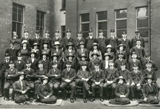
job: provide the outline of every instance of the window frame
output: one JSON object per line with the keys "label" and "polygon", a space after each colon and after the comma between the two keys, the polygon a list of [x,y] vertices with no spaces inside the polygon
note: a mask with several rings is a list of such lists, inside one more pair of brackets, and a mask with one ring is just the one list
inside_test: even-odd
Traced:
{"label": "window frame", "polygon": [[[82,33],[82,34],[87,33],[89,33],[89,29],[88,27],[88,31],[82,31],[82,25],[84,24],[88,24],[90,28],[90,13],[83,13],[81,14],[80,15],[80,29]],[[89,19],[88,17],[89,21],[82,22],[82,15],[86,15],[84,14],[88,14]],[[81,35],[85,38],[87,38],[83,36],[85,35]]]}
{"label": "window frame", "polygon": [[[124,18],[117,18],[117,11],[124,10],[126,10],[127,11],[126,14],[129,15],[127,13],[128,11],[127,8],[122,8],[124,9],[116,9],[115,12],[115,36],[119,39],[122,37],[119,38],[117,35],[117,31],[120,30],[120,31],[125,29],[126,31],[127,34],[127,18],[128,16],[127,16]],[[125,28],[121,29],[117,29],[117,21],[125,21],[126,19],[126,30]]]}
{"label": "window frame", "polygon": [[[65,36],[66,32],[66,25],[61,25],[61,38],[64,38],[66,35]],[[63,35],[64,33],[64,37]],[[64,30],[63,31],[63,29],[64,29]]]}
{"label": "window frame", "polygon": [[[46,13],[40,10],[37,10],[37,12],[36,12],[36,30],[39,30],[40,31],[40,36],[43,37],[44,31],[45,30],[45,15]],[[43,15],[43,18],[42,19],[38,18],[38,13],[41,14],[39,16],[42,16]],[[38,22],[41,22],[42,24],[40,25],[37,24],[37,20],[39,19],[39,21]],[[40,30],[40,29],[42,29]],[[43,21],[42,21],[43,20]],[[42,30],[42,31],[41,31]]]}
{"label": "window frame", "polygon": [[[107,11],[99,11],[97,12],[96,13],[96,29],[97,35],[96,33],[96,38],[98,38],[99,29],[98,26],[99,28],[99,23],[107,23],[106,27],[107,26],[108,29],[108,15]],[[107,19],[103,20],[98,20],[98,13],[102,13],[100,12],[106,12],[107,14]],[[108,33],[107,29],[105,30],[101,30],[104,32],[106,32],[106,39],[107,37],[107,33]]]}
{"label": "window frame", "polygon": [[[18,36],[18,39],[22,38],[23,34],[23,32],[24,26],[23,28],[24,22],[24,8],[26,7],[20,4],[14,3],[13,1],[12,7],[12,34],[13,32],[13,31],[17,31],[16,32]],[[21,27],[20,29],[20,33],[18,33],[17,28],[18,23]],[[15,23],[16,25],[16,29],[17,30],[13,30],[13,27]],[[23,10],[22,11],[22,13],[20,14],[18,12],[19,9]],[[16,20],[15,20],[13,15],[16,14],[17,16]],[[19,21],[19,15],[21,15],[22,19],[21,17],[21,21]],[[14,9],[16,7],[17,12],[15,14]],[[12,39],[13,37],[13,33],[12,35]],[[20,35],[19,36],[19,34],[20,34]]]}
{"label": "window frame", "polygon": [[[65,11],[66,9],[66,0],[61,0],[61,7],[60,11]],[[65,3],[65,4],[64,5],[64,3]]]}

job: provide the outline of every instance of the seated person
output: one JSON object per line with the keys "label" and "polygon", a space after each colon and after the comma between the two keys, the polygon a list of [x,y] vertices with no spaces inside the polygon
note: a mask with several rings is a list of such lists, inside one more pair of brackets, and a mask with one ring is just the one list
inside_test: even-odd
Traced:
{"label": "seated person", "polygon": [[68,62],[67,60],[66,65],[67,68],[62,71],[62,76],[61,74],[62,79],[61,86],[60,84],[60,89],[62,89],[62,92],[64,96],[64,100],[68,99],[66,97],[66,92],[65,88],[68,86],[72,87],[71,88],[70,101],[72,103],[74,103],[74,96],[76,87],[75,82],[76,81],[74,81],[76,77],[76,73],[75,69],[72,69],[71,66],[72,64],[69,60]]}
{"label": "seated person", "polygon": [[27,81],[24,80],[24,72],[20,72],[19,75],[19,80],[14,83],[13,85],[14,95],[15,93],[14,100],[15,102],[21,104],[27,104],[31,102],[28,102],[29,98],[28,96],[28,92],[30,88],[30,87]]}
{"label": "seated person", "polygon": [[144,78],[148,81],[146,82],[148,83],[144,84],[143,89],[143,95],[144,99],[140,100],[139,103],[143,103],[154,104],[159,104],[158,96],[159,90],[157,86],[157,84],[156,86],[153,82],[152,84],[153,77],[150,75],[147,76],[149,77]]}
{"label": "seated person", "polygon": [[92,91],[92,97],[91,101],[92,103],[95,99],[96,93],[95,91],[97,90],[95,90],[98,86],[98,88],[100,92],[99,91],[100,95],[100,101],[103,101],[103,87],[104,83],[102,82],[104,82],[105,74],[103,70],[101,69],[100,68],[100,63],[99,65],[100,61],[96,61],[94,65],[95,65],[95,70],[94,70],[91,72],[92,76],[91,82],[92,80],[92,87],[91,85]]}
{"label": "seated person", "polygon": [[83,88],[83,100],[85,104],[87,102],[86,97],[86,93],[87,91],[90,95],[91,94],[90,89],[88,88],[90,88],[89,84],[89,80],[90,80],[92,76],[88,70],[87,72],[87,64],[89,63],[85,62],[82,62],[81,64],[81,68],[79,71],[78,69],[77,76],[78,77],[76,81],[77,85],[84,87]]}
{"label": "seated person", "polygon": [[116,98],[110,100],[109,102],[110,104],[114,104],[125,105],[130,103],[130,101],[128,97],[129,93],[129,88],[126,84],[126,80],[122,77],[124,76],[119,76],[118,80],[117,78],[117,82],[118,82],[116,86],[115,91]]}
{"label": "seated person", "polygon": [[38,91],[37,89],[38,92],[37,93],[39,97],[41,103],[52,104],[56,103],[57,99],[53,94],[53,90],[51,86],[50,88],[50,85],[48,83],[48,77],[45,77],[45,75],[42,79],[42,85],[41,83],[38,87]]}

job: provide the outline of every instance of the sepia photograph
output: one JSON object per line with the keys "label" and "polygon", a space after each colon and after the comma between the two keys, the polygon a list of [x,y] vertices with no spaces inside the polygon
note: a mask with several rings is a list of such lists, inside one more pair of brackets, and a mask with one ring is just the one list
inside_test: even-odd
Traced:
{"label": "sepia photograph", "polygon": [[159,94],[160,88],[160,14],[160,0],[0,0],[0,84],[0,109],[8,108],[17,109],[17,108],[24,109],[95,109],[145,109],[160,108],[160,103],[159,102],[160,98]]}

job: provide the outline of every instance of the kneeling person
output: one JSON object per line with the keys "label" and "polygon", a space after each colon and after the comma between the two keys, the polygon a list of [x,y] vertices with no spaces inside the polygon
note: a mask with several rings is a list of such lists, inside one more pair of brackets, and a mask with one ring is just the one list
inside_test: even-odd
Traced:
{"label": "kneeling person", "polygon": [[48,104],[52,104],[56,103],[57,99],[53,94],[53,90],[51,86],[50,88],[50,85],[48,83],[48,77],[43,77],[42,80],[43,78],[42,82],[43,80],[42,85],[41,83],[38,87],[38,93],[37,93],[39,97],[40,101],[40,102]]}
{"label": "kneeling person", "polygon": [[118,81],[117,79],[118,83],[116,86],[115,91],[116,98],[110,100],[109,102],[110,104],[114,104],[125,105],[130,103],[130,101],[128,97],[129,93],[129,88],[126,84],[125,82],[126,82],[124,78],[122,77],[124,76],[119,76]]}

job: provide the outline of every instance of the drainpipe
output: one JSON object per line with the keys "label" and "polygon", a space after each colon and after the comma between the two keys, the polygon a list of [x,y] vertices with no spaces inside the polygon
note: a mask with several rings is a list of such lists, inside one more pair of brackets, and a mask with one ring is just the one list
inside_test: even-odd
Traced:
{"label": "drainpipe", "polygon": [[76,3],[77,7],[77,21],[76,25],[77,23],[76,30],[76,36],[77,38],[77,34],[79,27],[79,4],[78,0],[77,1],[77,5]]}
{"label": "drainpipe", "polygon": [[149,16],[148,22],[149,26],[148,24],[149,28],[149,38],[150,50],[150,56],[151,54],[151,31],[152,33],[151,28],[151,0],[148,0],[148,18]]}

